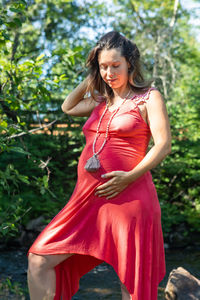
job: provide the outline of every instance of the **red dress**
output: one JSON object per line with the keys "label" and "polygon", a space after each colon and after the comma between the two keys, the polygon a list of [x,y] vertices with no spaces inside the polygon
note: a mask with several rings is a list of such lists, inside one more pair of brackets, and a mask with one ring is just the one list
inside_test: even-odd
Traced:
{"label": "red dress", "polygon": [[[65,206],[52,220],[41,233],[30,248],[28,252],[44,255],[55,254],[76,253],[55,267],[56,275],[56,295],[54,300],[69,300],[79,290],[79,281],[82,276],[104,261],[112,266],[118,275],[121,282],[125,285],[133,300],[156,300],[158,284],[163,278],[166,272],[162,229],[161,224],[161,211],[155,187],[152,181],[151,173],[149,171],[130,184],[114,198],[98,197],[95,193],[95,188],[110,179],[101,178],[101,175],[115,170],[130,171],[142,160],[145,155],[151,135],[150,129],[141,116],[138,105],[142,101],[148,101],[151,88],[144,94],[125,101],[110,123],[109,134],[104,148],[98,155],[102,166],[96,173],[89,173],[84,168],[87,160],[93,155],[92,147],[99,119],[105,108],[105,100],[96,106],[92,113],[82,128],[86,139],[86,144],[80,157],[77,169],[78,173],[77,182],[69,201]],[[99,136],[96,143],[95,152],[99,150],[104,140],[107,124],[111,114],[108,109],[102,120],[99,130]]]}

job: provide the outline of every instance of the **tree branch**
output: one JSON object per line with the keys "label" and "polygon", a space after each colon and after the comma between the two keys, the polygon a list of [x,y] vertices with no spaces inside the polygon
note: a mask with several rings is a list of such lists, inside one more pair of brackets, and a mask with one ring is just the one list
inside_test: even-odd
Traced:
{"label": "tree branch", "polygon": [[[177,15],[179,0],[175,0],[174,2],[174,6],[173,15],[172,17],[168,28],[161,29],[157,31],[157,39],[155,43],[154,54],[153,78],[159,77],[162,81],[165,95],[167,95],[167,89],[166,84],[165,75],[162,75],[158,76],[159,55],[161,47],[163,47],[163,42],[167,40],[170,40],[171,38]],[[171,58],[169,49],[165,52],[168,52],[164,55],[164,59],[167,60],[170,65],[172,72],[172,81],[174,85],[175,79],[175,75],[176,69],[175,71],[174,65]]]}
{"label": "tree branch", "polygon": [[15,57],[15,56],[19,42],[19,34],[20,36],[19,32],[16,32],[15,35],[13,44],[12,51],[11,62],[14,61]]}
{"label": "tree branch", "polygon": [[177,14],[179,2],[179,0],[175,0],[174,6],[174,10],[173,15],[171,21],[169,25],[170,28],[173,28],[175,24]]}
{"label": "tree branch", "polygon": [[30,130],[27,132],[22,132],[18,134],[14,135],[11,136],[7,138],[9,140],[14,138],[23,136],[24,135],[35,132],[44,128],[49,127],[54,124],[57,120],[57,119],[48,124],[46,124],[37,128]]}

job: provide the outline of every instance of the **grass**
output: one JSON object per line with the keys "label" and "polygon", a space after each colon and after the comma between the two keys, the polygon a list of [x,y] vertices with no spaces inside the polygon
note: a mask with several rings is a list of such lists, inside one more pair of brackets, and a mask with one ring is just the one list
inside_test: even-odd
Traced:
{"label": "grass", "polygon": [[0,299],[5,300],[26,300],[27,298],[28,290],[27,288],[23,288],[19,282],[12,282],[9,276],[8,278],[0,279]]}

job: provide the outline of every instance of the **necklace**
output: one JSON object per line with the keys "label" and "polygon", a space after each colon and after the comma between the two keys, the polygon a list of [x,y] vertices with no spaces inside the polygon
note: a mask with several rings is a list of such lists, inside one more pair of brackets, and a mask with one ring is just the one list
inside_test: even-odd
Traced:
{"label": "necklace", "polygon": [[127,99],[130,94],[131,90],[130,89],[127,95],[124,99],[123,101],[112,114],[108,122],[106,129],[106,135],[103,143],[99,150],[96,153],[95,150],[95,146],[98,134],[99,134],[99,128],[104,115],[108,109],[108,104],[106,101],[106,107],[100,119],[98,124],[95,138],[93,144],[93,156],[88,159],[84,168],[89,172],[96,172],[100,167],[100,162],[98,158],[97,153],[98,155],[103,148],[106,142],[108,134],[108,132],[111,121],[116,113],[117,113],[119,109]]}

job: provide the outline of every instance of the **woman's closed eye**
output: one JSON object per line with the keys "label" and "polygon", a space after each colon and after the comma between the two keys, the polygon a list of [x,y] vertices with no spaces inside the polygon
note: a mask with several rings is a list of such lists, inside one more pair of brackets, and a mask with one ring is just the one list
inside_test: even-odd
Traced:
{"label": "woman's closed eye", "polygon": [[[107,66],[101,65],[100,68],[103,69],[107,69]],[[121,65],[113,65],[113,68],[117,68]]]}

